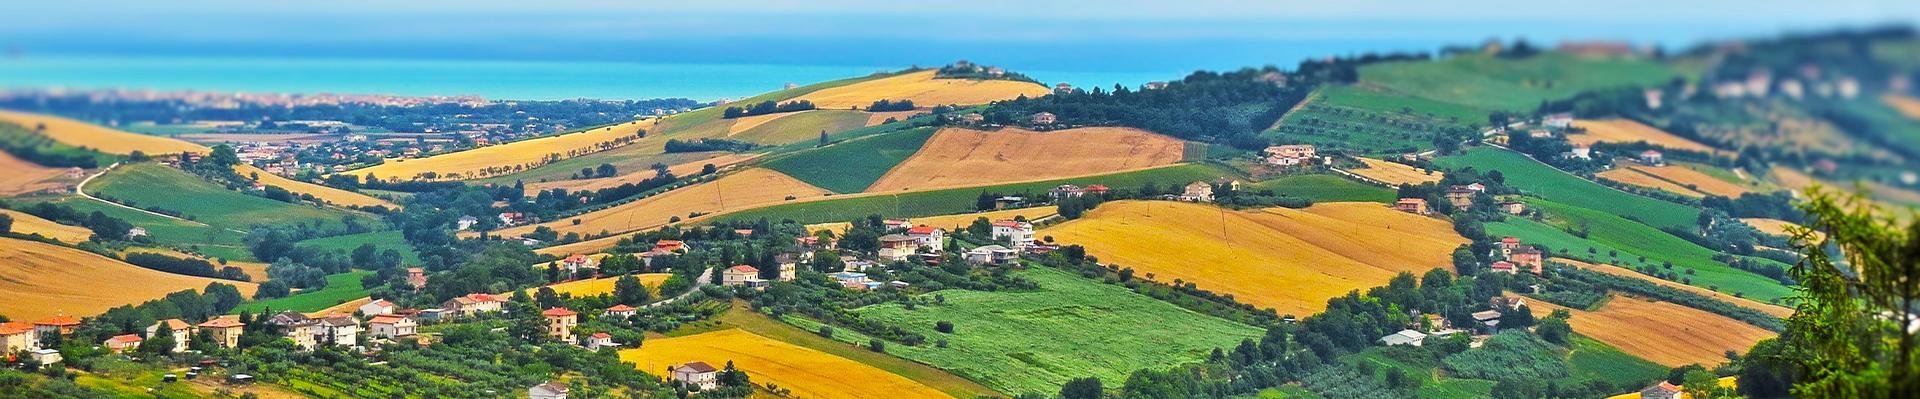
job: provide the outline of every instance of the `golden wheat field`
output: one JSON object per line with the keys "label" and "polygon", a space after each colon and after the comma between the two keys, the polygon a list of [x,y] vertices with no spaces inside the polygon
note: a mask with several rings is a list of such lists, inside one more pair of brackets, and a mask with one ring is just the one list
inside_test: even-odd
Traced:
{"label": "golden wheat field", "polygon": [[[554,189],[564,189],[570,192],[593,191],[616,187],[624,184],[635,183],[656,176],[655,172],[650,169],[631,172],[617,176],[601,178],[564,180],[545,182],[524,182],[528,194]],[[714,157],[670,165],[667,170],[675,176],[683,177],[696,175],[706,165],[711,164],[718,168],[722,168],[754,159],[765,154],[717,153]]]}
{"label": "golden wheat field", "polygon": [[1763,312],[1782,318],[1789,316],[1794,312],[1791,308],[1764,302],[1734,296],[1704,288],[1656,278],[1617,265],[1590,263],[1576,260],[1560,258],[1553,258],[1555,262],[1564,263],[1588,270],[1609,274],[1643,280],[1666,287],[1689,292],[1724,301]]}
{"label": "golden wheat field", "polygon": [[798,112],[781,112],[735,118],[731,119],[733,121],[728,127],[727,136],[735,135],[779,118],[800,114],[813,111],[800,111]]}
{"label": "golden wheat field", "polygon": [[214,282],[233,285],[250,298],[257,286],[252,283],[171,274],[143,268],[81,250],[32,241],[0,238],[0,269],[0,313],[17,320],[30,320],[62,313],[74,315],[93,315],[114,307],[159,298],[169,293],[188,289],[199,290]]}
{"label": "golden wheat field", "polygon": [[274,174],[250,165],[243,164],[234,166],[234,171],[244,177],[252,178],[264,185],[277,186],[296,194],[308,194],[325,202],[338,206],[358,206],[362,207],[375,206],[393,208],[399,208],[399,205],[377,198],[362,194],[307,182],[290,179]]}
{"label": "golden wheat field", "polygon": [[1597,173],[1596,177],[1624,184],[1655,189],[1693,198],[1705,197],[1704,193],[1661,178],[1634,168],[1627,167],[1625,168],[1615,168]]}
{"label": "golden wheat field", "polygon": [[1669,164],[1661,166],[1634,165],[1633,169],[1685,186],[1702,193],[1734,198],[1752,191],[1739,184],[1720,179],[1684,165]]}
{"label": "golden wheat field", "polygon": [[1367,168],[1357,169],[1347,169],[1347,171],[1361,176],[1395,185],[1408,184],[1416,185],[1420,184],[1440,181],[1444,176],[1443,172],[1426,170],[1399,163],[1375,159],[1360,157],[1360,161],[1368,166]]}
{"label": "golden wheat field", "polygon": [[67,145],[90,148],[106,153],[126,155],[138,150],[149,155],[176,154],[184,152],[207,153],[210,149],[200,145],[176,139],[132,133],[61,117],[12,111],[0,110],[0,121],[17,124],[31,130],[44,125],[44,134],[54,140]]}
{"label": "golden wheat field", "polygon": [[537,226],[545,225],[561,233],[597,234],[601,232],[621,233],[651,228],[667,224],[675,217],[684,220],[693,218],[692,213],[712,214],[759,207],[810,197],[821,197],[829,192],[775,171],[761,168],[750,168],[724,176],[716,180],[684,187],[636,201],[581,215],[538,225],[530,225],[498,230],[496,234],[505,237],[515,237],[532,232]]}
{"label": "golden wheat field", "polygon": [[1895,94],[1887,94],[1882,97],[1883,102],[1901,114],[1911,119],[1920,120],[1920,100],[1910,96]]}
{"label": "golden wheat field", "polygon": [[[374,175],[382,179],[414,179],[424,173],[432,172],[438,175],[437,180],[461,180],[491,177],[486,171],[490,168],[502,168],[510,174],[517,165],[522,170],[542,165],[542,161],[554,153],[565,159],[570,151],[597,152],[600,144],[619,138],[632,136],[642,129],[651,131],[658,118],[651,118],[646,120],[595,128],[585,131],[537,138],[414,159],[391,159],[380,165],[343,172],[354,176]],[[660,135],[650,135],[628,146],[645,145],[658,146],[666,140]]]}
{"label": "golden wheat field", "polygon": [[889,119],[893,119],[897,121],[901,121],[926,112],[916,110],[912,111],[868,112],[869,116],[865,126],[874,126],[884,123]]}
{"label": "golden wheat field", "polygon": [[935,79],[936,70],[912,72],[814,91],[793,99],[810,101],[819,109],[838,109],[865,108],[877,100],[910,100],[920,107],[931,107],[937,105],[974,105],[1015,98],[1023,95],[1027,97],[1038,97],[1051,92],[1047,87],[1035,83],[1005,80]]}
{"label": "golden wheat field", "polygon": [[678,337],[648,339],[641,349],[620,350],[620,360],[634,363],[640,370],[657,375],[668,375],[668,367],[692,361],[703,361],[719,369],[731,361],[757,384],[771,383],[785,389],[791,389],[794,397],[805,398],[945,398],[950,396],[938,390],[870,365],[758,335],[736,328]]}
{"label": "golden wheat field", "polygon": [[68,169],[46,167],[23,160],[4,152],[0,152],[0,171],[5,171],[0,177],[0,196],[8,196],[38,192],[51,188],[69,186],[65,174]]}
{"label": "golden wheat field", "polygon": [[[1762,218],[1741,218],[1743,222],[1766,234],[1782,236],[1790,236],[1794,235],[1789,231],[1789,227],[1801,227],[1794,223],[1778,219]],[[1816,230],[1815,234],[1820,234]]]}
{"label": "golden wheat field", "polygon": [[1235,211],[1203,205],[1163,201],[1121,201],[1104,204],[1081,218],[1044,229],[1038,234],[1054,237],[1059,244],[1080,244],[1103,262],[1133,268],[1136,276],[1148,276],[1161,283],[1179,280],[1261,307],[1271,307],[1283,314],[1306,315],[1322,310],[1327,299],[1354,290],[1382,285],[1400,271],[1418,274],[1436,267],[1449,267],[1451,251],[1468,241],[1455,233],[1446,221],[1398,212],[1378,203],[1320,203],[1303,210],[1279,208],[1250,211]]}
{"label": "golden wheat field", "polygon": [[[1000,210],[961,214],[922,217],[909,219],[913,224],[945,228],[950,231],[964,228],[980,217],[984,217],[990,220],[1012,219],[1018,216],[1023,216],[1030,221],[1052,216],[1058,213],[1056,206],[1043,206],[1039,207]],[[832,222],[807,225],[808,232],[814,232],[826,230],[841,234],[851,227],[849,222]]]}
{"label": "golden wheat field", "polygon": [[867,192],[889,192],[989,185],[1019,181],[1045,180],[1114,173],[1171,165],[1183,161],[1185,144],[1180,140],[1138,129],[1114,127],[1090,127],[1047,132],[1038,132],[1015,128],[987,131],[956,128],[942,129],[926,142],[919,151],[888,172],[868,188]]}
{"label": "golden wheat field", "polygon": [[1585,129],[1586,133],[1569,135],[1568,138],[1572,143],[1590,145],[1600,142],[1613,143],[1628,143],[1645,141],[1650,144],[1671,149],[1695,151],[1706,153],[1725,153],[1703,144],[1629,119],[1606,119],[1604,120],[1580,120],[1575,122],[1575,126]]}
{"label": "golden wheat field", "polygon": [[1669,367],[1691,364],[1717,364],[1726,361],[1725,352],[1744,352],[1760,340],[1775,336],[1773,332],[1720,315],[1667,302],[1656,302],[1633,297],[1615,295],[1603,303],[1597,312],[1567,308],[1540,300],[1528,300],[1529,309],[1538,317],[1544,317],[1556,309],[1567,309],[1573,314],[1569,322],[1575,331],[1620,349],[1629,354]]}
{"label": "golden wheat field", "polygon": [[[612,294],[616,283],[620,276],[597,278],[565,282],[546,286],[552,288],[558,294],[566,294],[578,297],[596,296],[602,294]],[[635,275],[652,294],[659,295],[659,287],[673,274],[667,273],[647,273]],[[529,295],[537,292],[538,288],[531,288],[526,290]]]}
{"label": "golden wheat field", "polygon": [[36,234],[71,244],[87,241],[92,235],[92,231],[86,228],[61,224],[28,213],[5,209],[0,209],[0,213],[9,216],[12,220],[11,232],[21,234]]}

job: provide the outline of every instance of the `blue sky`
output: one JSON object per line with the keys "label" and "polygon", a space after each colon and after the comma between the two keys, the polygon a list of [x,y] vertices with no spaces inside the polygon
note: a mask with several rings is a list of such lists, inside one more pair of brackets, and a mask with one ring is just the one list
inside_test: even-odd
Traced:
{"label": "blue sky", "polygon": [[1014,1],[984,0],[926,5],[903,1],[783,1],[753,0],[717,2],[589,1],[343,1],[309,2],[100,0],[21,2],[0,7],[31,18],[13,18],[0,26],[0,44],[26,53],[352,57],[891,65],[937,63],[963,57],[1035,68],[1100,68],[1121,71],[1214,68],[1274,63],[1288,65],[1302,57],[1349,53],[1357,49],[1428,50],[1443,43],[1469,43],[1492,37],[1525,37],[1545,44],[1567,39],[1614,39],[1678,45],[1709,39],[1773,35],[1785,31],[1920,21],[1920,8],[1909,1],[1671,1],[1628,0],[1595,2],[1481,0],[1467,1],[1131,1]]}

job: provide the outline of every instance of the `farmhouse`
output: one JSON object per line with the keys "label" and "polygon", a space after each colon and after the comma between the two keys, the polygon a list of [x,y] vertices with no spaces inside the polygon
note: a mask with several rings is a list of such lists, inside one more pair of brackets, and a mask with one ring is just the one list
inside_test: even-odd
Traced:
{"label": "farmhouse", "polygon": [[1180,201],[1197,202],[1212,202],[1214,198],[1212,185],[1203,181],[1197,181],[1185,186],[1182,194],[1178,197]]}
{"label": "farmhouse", "polygon": [[1018,258],[1018,251],[998,245],[984,245],[986,246],[977,247],[969,251],[965,255],[965,260],[972,263],[981,264],[1003,264]]}
{"label": "farmhouse", "polygon": [[537,385],[528,389],[528,399],[567,399],[569,390],[567,386],[549,382]]}
{"label": "farmhouse", "polygon": [[978,113],[968,113],[959,116],[958,119],[962,124],[971,125],[977,125],[983,123],[985,119],[984,116]]}
{"label": "farmhouse", "polygon": [[478,223],[478,218],[469,215],[460,217],[457,221],[457,230],[463,231],[471,229],[474,225]]}
{"label": "farmhouse", "polygon": [[391,339],[416,335],[417,324],[412,318],[395,315],[378,315],[368,321],[369,337],[386,338]]}
{"label": "farmhouse", "polygon": [[1317,157],[1316,148],[1312,145],[1298,144],[1294,145],[1285,145],[1271,146],[1264,149],[1265,163],[1269,165],[1284,166],[1295,166],[1310,163]]}
{"label": "farmhouse", "polygon": [[1546,115],[1542,120],[1542,124],[1550,128],[1565,129],[1571,126],[1574,119],[1572,113],[1565,112]]}
{"label": "farmhouse", "polygon": [[627,317],[631,317],[637,314],[637,308],[632,307],[624,304],[617,304],[617,305],[610,307],[603,312],[603,316],[619,317],[623,318]]}
{"label": "farmhouse", "polygon": [[142,227],[133,227],[128,230],[127,235],[128,239],[139,237],[144,237],[148,235],[147,230]]}
{"label": "farmhouse", "polygon": [[21,322],[0,322],[0,351],[11,353],[30,351],[37,349],[39,340],[33,325]]}
{"label": "farmhouse", "polygon": [[653,249],[655,251],[683,254],[692,248],[685,243],[678,240],[658,240]]}
{"label": "farmhouse", "polygon": [[605,332],[596,332],[588,337],[583,344],[588,350],[597,350],[604,347],[618,347],[618,343],[614,342],[611,335]]}
{"label": "farmhouse", "polygon": [[146,329],[145,338],[152,339],[161,333],[170,334],[173,340],[173,347],[169,352],[178,353],[186,351],[189,343],[192,326],[184,321],[179,319],[168,319],[159,321]]}
{"label": "farmhouse", "polygon": [[143,339],[137,334],[125,334],[112,337],[104,341],[102,345],[111,352],[118,353],[137,348],[142,343]]}
{"label": "farmhouse", "polygon": [[345,315],[334,315],[317,320],[318,328],[316,339],[319,343],[341,346],[357,346],[357,340],[360,330],[359,322],[351,316]]}
{"label": "farmhouse", "polygon": [[1421,346],[1427,335],[1423,333],[1409,329],[1405,329],[1398,332],[1383,337],[1377,340],[1387,346],[1400,345]]}
{"label": "farmhouse", "polygon": [[1498,273],[1517,274],[1517,270],[1513,263],[1506,261],[1495,261],[1490,266],[1490,271]]}
{"label": "farmhouse", "polygon": [[1505,201],[1498,204],[1499,208],[1504,212],[1514,215],[1520,215],[1525,213],[1526,208],[1525,203],[1514,201]]}
{"label": "farmhouse", "polygon": [[782,281],[793,281],[796,277],[797,264],[803,257],[810,258],[812,253],[808,252],[803,255],[792,253],[782,253],[775,256],[775,261],[778,265],[778,273],[777,280]]}
{"label": "farmhouse", "polygon": [[303,351],[310,351],[315,349],[318,345],[316,337],[322,334],[321,329],[317,321],[311,320],[303,320],[293,324],[281,326],[285,336],[293,341],[296,347]]}
{"label": "farmhouse", "polygon": [[1029,124],[1037,126],[1051,125],[1056,123],[1057,119],[1056,115],[1048,112],[1039,112],[1029,116]]}
{"label": "farmhouse", "polygon": [[407,268],[407,283],[416,291],[424,288],[426,284],[427,279],[423,268]]}
{"label": "farmhouse", "polygon": [[877,252],[879,258],[886,261],[904,261],[913,256],[919,247],[917,239],[901,234],[887,234],[878,238],[880,246]]}
{"label": "farmhouse", "polygon": [[574,343],[576,339],[573,335],[572,329],[577,325],[578,320],[576,312],[563,308],[552,308],[542,312],[542,316],[547,320],[548,326],[547,331],[549,335],[560,341],[570,343]]}
{"label": "farmhouse", "polygon": [[672,380],[691,386],[699,387],[702,391],[712,389],[717,386],[717,369],[706,363],[696,361],[672,367],[670,371]]}
{"label": "farmhouse", "polygon": [[742,264],[729,267],[722,272],[722,285],[727,286],[747,286],[752,287],[759,286],[764,283],[759,277],[759,270],[749,265]]}
{"label": "farmhouse", "polygon": [[197,325],[201,334],[212,338],[217,345],[226,348],[233,348],[238,346],[240,336],[243,331],[245,324],[235,319],[221,317],[212,319]]}
{"label": "farmhouse", "polygon": [[1641,152],[1638,158],[1640,162],[1649,165],[1659,166],[1664,164],[1663,154],[1659,151],[1650,149]]}
{"label": "farmhouse", "polygon": [[1648,387],[1638,392],[1641,399],[1677,399],[1681,398],[1682,389],[1678,386],[1672,384],[1666,381],[1660,381],[1659,383]]}
{"label": "farmhouse", "polygon": [[882,222],[884,231],[892,231],[898,229],[904,229],[913,227],[908,219],[888,219]]}
{"label": "farmhouse", "polygon": [[484,313],[502,312],[505,300],[490,294],[475,293],[464,296],[453,298],[443,303],[442,307],[446,310],[449,316],[472,316]]}
{"label": "farmhouse", "polygon": [[1566,158],[1571,158],[1585,160],[1591,160],[1591,147],[1585,144],[1575,144],[1570,151],[1562,155]]}
{"label": "farmhouse", "polygon": [[577,273],[582,268],[593,267],[591,258],[581,254],[575,254],[569,256],[562,261],[562,267],[569,273]]}
{"label": "farmhouse", "polygon": [[1500,317],[1503,316],[1501,312],[1494,310],[1489,310],[1472,313],[1471,315],[1477,322],[1486,328],[1488,333],[1497,332]]}
{"label": "farmhouse", "polygon": [[396,309],[395,304],[385,299],[380,299],[371,301],[357,308],[359,313],[366,316],[372,316],[393,314]]}
{"label": "farmhouse", "polygon": [[1471,207],[1474,199],[1480,192],[1464,186],[1453,186],[1444,192],[1447,202],[1456,209],[1465,209]]}
{"label": "farmhouse", "polygon": [[62,314],[53,316],[33,322],[36,330],[36,334],[42,337],[57,335],[69,335],[73,333],[74,329],[80,325],[80,320],[71,316]]}
{"label": "farmhouse", "polygon": [[999,240],[1004,239],[1009,240],[1016,250],[1023,250],[1034,243],[1034,228],[1031,223],[1009,219],[992,222],[991,239]]}
{"label": "farmhouse", "polygon": [[1534,138],[1550,138],[1553,136],[1550,130],[1542,129],[1532,129],[1527,132],[1529,137]]}
{"label": "farmhouse", "polygon": [[1399,198],[1394,205],[1395,210],[1422,215],[1428,215],[1430,212],[1426,200],[1421,198]]}
{"label": "farmhouse", "polygon": [[1542,273],[1543,261],[1544,254],[1536,247],[1529,245],[1523,245],[1515,249],[1508,255],[1507,260],[1519,267],[1528,269],[1532,273],[1538,275]]}
{"label": "farmhouse", "polygon": [[944,250],[944,241],[945,233],[944,229],[930,226],[918,226],[907,230],[907,236],[913,238],[921,248],[925,248],[932,252],[940,252]]}

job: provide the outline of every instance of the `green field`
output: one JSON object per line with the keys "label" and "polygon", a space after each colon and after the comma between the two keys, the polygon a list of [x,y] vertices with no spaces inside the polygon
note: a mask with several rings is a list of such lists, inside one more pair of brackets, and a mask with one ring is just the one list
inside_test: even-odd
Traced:
{"label": "green field", "polygon": [[257,224],[286,225],[301,223],[318,223],[329,226],[338,226],[341,218],[355,213],[313,206],[293,204],[236,192],[214,184],[189,173],[155,164],[133,164],[121,166],[89,183],[86,188],[93,195],[112,199],[123,204],[144,209],[159,208],[182,214],[184,218],[224,228],[241,229]]}
{"label": "green field", "polygon": [[814,110],[778,118],[733,135],[732,139],[743,140],[766,145],[779,145],[808,142],[817,143],[820,132],[836,133],[864,127],[870,116],[864,112],[845,110]]}
{"label": "green field", "polygon": [[231,310],[231,314],[246,312],[260,313],[270,310],[274,312],[284,311],[313,312],[356,299],[367,296],[369,291],[361,286],[361,278],[375,273],[371,271],[353,271],[326,276],[327,286],[318,290],[298,292],[290,296],[259,301],[248,301]]}
{"label": "green field", "polygon": [[318,238],[297,242],[297,246],[313,248],[323,250],[336,250],[349,253],[363,244],[372,244],[379,250],[393,249],[400,253],[404,263],[408,265],[419,265],[421,262],[415,250],[404,239],[402,232],[394,230]]}
{"label": "green field", "polygon": [[[1528,201],[1530,207],[1551,214],[1557,222],[1587,228],[1587,238],[1581,238],[1550,225],[1521,218],[1509,218],[1502,222],[1486,223],[1488,235],[1519,237],[1528,242],[1546,246],[1557,256],[1629,267],[1648,265],[1658,266],[1665,262],[1673,262],[1677,273],[1693,268],[1695,274],[1685,276],[1691,278],[1692,285],[1711,288],[1766,302],[1770,302],[1791,294],[1791,289],[1772,279],[1726,265],[1712,259],[1716,252],[1667,233],[1602,212],[1545,201]],[[1772,262],[1764,259],[1748,258],[1757,262]],[[1640,256],[1648,259],[1645,263],[1639,261]],[[1616,259],[1611,252],[1619,252]]]}
{"label": "green field", "polygon": [[1324,396],[1315,393],[1297,385],[1284,385],[1279,387],[1264,389],[1252,395],[1244,395],[1235,398],[1252,399],[1325,399]]}
{"label": "green field", "polygon": [[1243,186],[1242,190],[1256,192],[1264,190],[1271,190],[1278,194],[1287,196],[1305,198],[1318,202],[1371,202],[1390,203],[1396,200],[1395,190],[1358,182],[1337,176],[1324,174],[1286,176]]}
{"label": "green field", "polygon": [[1594,380],[1606,381],[1617,386],[1642,386],[1652,381],[1666,377],[1668,369],[1658,364],[1635,357],[1609,345],[1580,335],[1573,335],[1571,343],[1571,350],[1568,356],[1568,364],[1575,377]]}
{"label": "green field", "polygon": [[1386,369],[1400,369],[1406,376],[1425,377],[1425,382],[1417,390],[1416,395],[1421,398],[1456,398],[1463,399],[1488,397],[1495,382],[1487,380],[1455,378],[1446,378],[1435,376],[1434,370],[1440,366],[1436,361],[1430,364],[1411,364],[1391,357],[1382,352],[1380,348],[1372,348],[1365,351],[1349,355],[1342,358],[1347,364],[1357,364],[1361,362],[1373,363],[1376,367],[1376,383],[1386,387]]}
{"label": "green field", "polygon": [[848,141],[825,147],[802,151],[767,161],[763,165],[818,187],[840,193],[851,193],[863,191],[891,169],[918,151],[936,130],[930,127],[922,127],[909,130]]}
{"label": "green field", "polygon": [[[922,296],[939,295],[946,297],[943,305],[924,305],[910,311],[897,304],[873,305],[855,310],[858,314],[927,335],[929,342],[917,347],[890,342],[886,352],[937,367],[1007,393],[1056,392],[1068,379],[1092,376],[1102,379],[1106,386],[1120,386],[1132,371],[1145,368],[1166,368],[1185,362],[1204,360],[1214,348],[1230,348],[1241,340],[1261,336],[1261,329],[1195,313],[1117,286],[1103,284],[1051,268],[1035,266],[1017,274],[1040,283],[1041,289],[1031,292],[990,292],[959,290],[944,290]],[[836,330],[835,338],[847,342],[865,344],[867,338],[845,328]],[[956,326],[954,335],[934,331],[935,321],[950,321]],[[933,342],[947,338],[949,348],[938,348]],[[818,325],[801,321],[800,327],[812,330]]]}
{"label": "green field", "polygon": [[1557,53],[1545,53],[1521,59],[1511,59],[1482,55],[1457,55],[1433,61],[1392,62],[1367,65],[1360,68],[1360,80],[1398,93],[1487,110],[1521,111],[1532,112],[1542,101],[1568,98],[1585,91],[1618,87],[1662,84],[1678,75],[1672,68],[1650,60],[1609,58],[1586,58]]}
{"label": "green field", "polygon": [[1487,113],[1470,107],[1384,92],[1379,90],[1347,85],[1326,87],[1316,92],[1312,99],[1287,116],[1273,129],[1266,132],[1262,136],[1287,142],[1312,144],[1331,149],[1351,149],[1373,155],[1409,153],[1433,149],[1434,135],[1443,128],[1467,129],[1487,125]]}
{"label": "green field", "polygon": [[1687,230],[1693,230],[1701,210],[1692,207],[1628,193],[1585,180],[1534,160],[1516,152],[1495,148],[1475,148],[1460,155],[1438,158],[1435,163],[1445,168],[1456,169],[1471,167],[1482,172],[1496,170],[1503,173],[1505,184],[1542,198],[1565,204],[1599,210],[1607,210],[1617,215],[1658,227]]}
{"label": "green field", "polygon": [[1186,164],[1117,174],[1023,183],[867,196],[862,197],[775,205],[722,215],[716,221],[789,220],[804,223],[841,222],[876,214],[890,217],[914,217],[975,212],[975,201],[981,192],[1012,195],[1043,196],[1052,188],[1062,184],[1086,185],[1091,184],[1104,184],[1116,189],[1136,189],[1147,184],[1153,184],[1162,188],[1231,175],[1231,173],[1214,166],[1199,164]]}
{"label": "green field", "polygon": [[518,173],[468,181],[469,184],[478,185],[484,184],[513,185],[516,181],[527,182],[559,181],[569,179],[578,174],[584,168],[596,168],[601,164],[613,165],[619,175],[640,172],[648,174],[641,176],[652,176],[651,167],[655,164],[675,165],[716,156],[722,152],[705,152],[671,153],[609,157],[596,157],[592,155],[619,151],[615,150],[570,158]]}
{"label": "green field", "polygon": [[145,228],[154,242],[194,250],[210,256],[231,260],[254,261],[253,257],[242,241],[244,233],[193,222],[165,218],[78,196],[63,196],[59,197],[40,197],[24,198],[23,202],[39,203],[44,202],[67,206],[84,213],[99,212],[107,216],[120,219],[139,227]]}

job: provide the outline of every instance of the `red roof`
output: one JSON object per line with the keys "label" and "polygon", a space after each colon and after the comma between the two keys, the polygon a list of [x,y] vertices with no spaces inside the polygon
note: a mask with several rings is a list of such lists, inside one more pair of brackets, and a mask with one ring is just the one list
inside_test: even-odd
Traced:
{"label": "red roof", "polygon": [[185,330],[192,326],[180,319],[166,319],[158,322],[157,325],[164,325],[169,330]]}
{"label": "red roof", "polygon": [[112,344],[129,344],[142,342],[143,338],[137,334],[125,334],[112,337],[107,340],[107,343]]}
{"label": "red roof", "polygon": [[621,312],[636,311],[637,309],[633,307],[623,304],[619,304],[614,306],[607,309],[609,311],[617,312]]}
{"label": "red roof", "polygon": [[1642,156],[1657,156],[1662,154],[1658,151],[1649,149],[1650,150],[1646,150],[1641,153]]}
{"label": "red roof", "polygon": [[57,315],[36,321],[32,324],[43,326],[58,326],[63,327],[72,326],[76,326],[80,324],[80,320],[71,316],[63,315]]}
{"label": "red roof", "polygon": [[992,223],[993,226],[1004,227],[1018,227],[1020,222],[1013,220],[1000,220]]}
{"label": "red roof", "polygon": [[1110,190],[1107,186],[1099,184],[1096,184],[1087,186],[1082,190],[1093,192],[1105,192]]}
{"label": "red roof", "polygon": [[579,254],[575,254],[568,257],[564,260],[567,263],[585,263],[587,260],[587,256]]}
{"label": "red roof", "polygon": [[932,234],[935,232],[940,230],[939,228],[928,226],[919,226],[908,229],[906,233],[910,234],[923,235]]}
{"label": "red roof", "polygon": [[1520,241],[1518,238],[1514,237],[1506,237],[1502,238],[1501,242],[1506,243],[1519,243]]}
{"label": "red roof", "polygon": [[729,272],[742,273],[758,273],[758,269],[753,267],[749,265],[742,264],[733,266],[728,269]]}
{"label": "red roof", "polygon": [[1514,269],[1514,264],[1506,261],[1495,261],[1491,266],[1492,269],[1501,270],[1507,270]]}
{"label": "red roof", "polygon": [[610,339],[611,335],[607,333],[603,332],[593,333],[591,337],[598,339]]}
{"label": "red roof", "polygon": [[34,331],[34,326],[31,324],[20,322],[0,322],[0,335],[11,335]]}
{"label": "red roof", "polygon": [[551,308],[542,312],[542,316],[553,317],[563,317],[576,315],[576,312],[563,308]]}
{"label": "red roof", "polygon": [[213,328],[229,328],[242,327],[245,325],[237,320],[226,318],[215,318],[199,324],[198,327]]}
{"label": "red roof", "polygon": [[504,300],[494,295],[482,293],[474,293],[466,296],[469,299],[478,302],[504,302]]}

